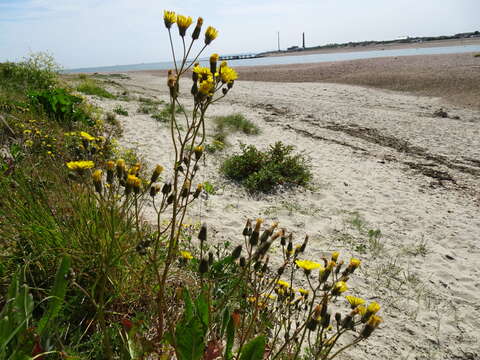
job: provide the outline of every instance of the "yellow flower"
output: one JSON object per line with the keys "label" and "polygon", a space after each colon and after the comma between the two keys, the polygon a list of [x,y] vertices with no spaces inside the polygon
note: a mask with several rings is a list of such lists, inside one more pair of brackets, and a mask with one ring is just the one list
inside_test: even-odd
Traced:
{"label": "yellow flower", "polygon": [[111,160],[110,160],[106,162],[106,167],[108,171],[113,171],[115,167],[115,162]]}
{"label": "yellow flower", "polygon": [[213,53],[210,57],[210,62],[217,62],[219,58],[219,55],[217,53]]}
{"label": "yellow flower", "polygon": [[360,336],[364,338],[368,338],[371,334],[380,324],[383,320],[380,316],[372,315],[365,325],[360,334]]}
{"label": "yellow flower", "polygon": [[188,260],[194,259],[193,258],[193,257],[191,253],[187,251],[180,251],[180,255],[181,255],[183,259]]}
{"label": "yellow flower", "polygon": [[214,90],[215,86],[212,75],[211,77],[210,75],[208,78],[200,83],[199,90],[200,93],[206,96],[213,95]]}
{"label": "yellow flower", "polygon": [[134,188],[139,188],[141,185],[141,181],[137,176],[133,175],[128,175],[127,178],[127,185],[128,185]]}
{"label": "yellow flower", "polygon": [[26,146],[29,147],[33,146],[33,141],[31,140],[26,140],[25,143]]}
{"label": "yellow flower", "polygon": [[363,305],[365,302],[365,300],[354,296],[346,296],[346,299],[350,304],[352,308],[353,309],[359,306],[359,305]]}
{"label": "yellow flower", "polygon": [[381,307],[378,303],[374,302],[373,302],[369,304],[367,308],[367,312],[371,313],[372,314],[376,314],[381,308]]}
{"label": "yellow flower", "polygon": [[186,31],[188,28],[192,23],[192,19],[191,17],[187,17],[179,14],[176,19],[179,30],[180,36],[185,36]]}
{"label": "yellow flower", "polygon": [[210,26],[209,26],[206,31],[205,34],[205,44],[208,45],[218,36],[218,32],[214,27]]}
{"label": "yellow flower", "polygon": [[281,286],[281,287],[288,288],[290,287],[290,284],[287,282],[283,280],[279,280],[278,279],[277,284]]}
{"label": "yellow flower", "polygon": [[298,291],[301,295],[306,296],[309,294],[309,291],[305,289],[301,288],[299,288]]}
{"label": "yellow flower", "polygon": [[164,10],[164,20],[165,26],[169,29],[170,29],[172,24],[175,23],[177,18],[175,12],[171,11]]}
{"label": "yellow flower", "polygon": [[82,131],[79,134],[82,138],[88,141],[93,141],[97,139],[86,132]]}
{"label": "yellow flower", "polygon": [[361,260],[355,258],[351,258],[350,261],[349,266],[353,268],[356,268],[360,266],[361,262]]}
{"label": "yellow flower", "polygon": [[209,68],[205,67],[198,66],[194,66],[193,71],[193,72],[197,74],[200,80],[200,81],[210,78],[208,77],[212,77],[212,73]]}
{"label": "yellow flower", "polygon": [[28,130],[24,130],[23,132],[26,136],[27,135],[31,134],[31,130],[27,129]]}
{"label": "yellow flower", "polygon": [[355,315],[356,314],[361,314],[359,315],[364,316],[366,314],[367,310],[365,306],[361,305],[357,306],[354,310]]}
{"label": "yellow flower", "polygon": [[348,288],[347,284],[343,281],[339,281],[335,283],[332,290],[332,294],[334,295],[338,295],[348,290]]}
{"label": "yellow flower", "polygon": [[72,162],[67,162],[66,165],[70,170],[78,170],[76,171],[82,170],[89,169],[94,167],[94,162],[92,161],[70,161]]}
{"label": "yellow flower", "polygon": [[159,177],[161,173],[162,173],[164,169],[163,166],[157,164],[154,170],[152,175],[151,180],[152,183],[156,181]]}
{"label": "yellow flower", "polygon": [[297,266],[305,270],[309,271],[320,268],[322,266],[319,263],[307,260],[296,260],[295,262]]}
{"label": "yellow flower", "polygon": [[238,78],[238,75],[235,70],[227,66],[223,66],[222,68],[221,66],[221,78],[223,83],[231,83]]}
{"label": "yellow flower", "polygon": [[276,298],[274,295],[270,294],[261,294],[261,296],[272,300],[275,300]]}
{"label": "yellow flower", "polygon": [[332,261],[336,262],[340,254],[338,251],[334,251],[336,252],[333,252],[331,257],[332,259]]}
{"label": "yellow flower", "polygon": [[101,182],[102,176],[102,170],[98,169],[93,172],[92,177],[93,181],[98,183]]}

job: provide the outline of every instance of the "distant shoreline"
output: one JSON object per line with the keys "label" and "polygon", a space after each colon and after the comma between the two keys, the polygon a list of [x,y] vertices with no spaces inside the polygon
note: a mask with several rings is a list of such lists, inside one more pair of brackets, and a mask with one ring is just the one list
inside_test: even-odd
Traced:
{"label": "distant shoreline", "polygon": [[264,53],[264,57],[295,56],[301,56],[315,54],[322,54],[341,53],[370,51],[389,50],[400,49],[423,48],[456,46],[469,45],[480,45],[480,38],[467,38],[465,39],[452,39],[428,41],[413,43],[402,43],[380,44],[376,44],[361,46],[346,46],[331,48],[310,49],[308,48],[304,50],[302,49],[291,51],[284,50],[280,52],[277,51]]}

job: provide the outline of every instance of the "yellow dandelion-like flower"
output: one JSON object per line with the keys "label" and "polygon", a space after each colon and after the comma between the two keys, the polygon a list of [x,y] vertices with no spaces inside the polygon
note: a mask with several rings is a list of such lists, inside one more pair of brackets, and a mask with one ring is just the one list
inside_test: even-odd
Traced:
{"label": "yellow dandelion-like flower", "polygon": [[79,134],[82,138],[88,141],[95,141],[96,139],[96,138],[92,136],[88,133],[83,131],[82,130]]}
{"label": "yellow dandelion-like flower", "polygon": [[336,252],[333,252],[331,258],[333,259],[331,260],[335,262],[337,261],[340,254],[338,251],[334,251]]}
{"label": "yellow dandelion-like flower", "polygon": [[32,140],[26,140],[25,143],[26,146],[29,147],[33,146],[33,144],[34,144]]}
{"label": "yellow dandelion-like flower", "polygon": [[191,253],[187,251],[180,251],[180,254],[182,258],[186,260],[190,260],[194,258],[193,257]]}
{"label": "yellow dandelion-like flower", "polygon": [[94,167],[94,162],[92,161],[70,161],[72,162],[67,162],[66,165],[70,170],[84,170],[89,169]]}
{"label": "yellow dandelion-like flower", "polygon": [[307,260],[296,260],[295,262],[297,266],[305,270],[309,271],[320,268],[322,266],[319,263]]}
{"label": "yellow dandelion-like flower", "polygon": [[136,176],[131,174],[127,176],[127,185],[131,186],[132,187],[140,187],[141,185],[141,180]]}
{"label": "yellow dandelion-like flower", "polygon": [[371,334],[380,324],[383,320],[380,316],[372,315],[365,325],[360,334],[360,336],[364,338],[368,338]]}
{"label": "yellow dandelion-like flower", "polygon": [[102,178],[102,170],[98,169],[93,172],[92,177],[93,181],[98,183],[101,182]]}
{"label": "yellow dandelion-like flower", "polygon": [[179,14],[176,19],[179,31],[180,36],[184,37],[187,29],[192,23],[192,18],[190,17],[184,16]]}
{"label": "yellow dandelion-like flower", "polygon": [[332,294],[334,295],[338,295],[348,290],[348,288],[347,284],[343,281],[339,281],[335,283],[332,289]]}
{"label": "yellow dandelion-like flower", "polygon": [[170,29],[172,24],[175,23],[177,18],[175,12],[171,11],[164,10],[164,20],[165,26],[169,29]]}
{"label": "yellow dandelion-like flower", "polygon": [[214,90],[215,86],[212,75],[211,77],[210,75],[208,78],[200,83],[199,90],[200,93],[206,96],[213,95]]}
{"label": "yellow dandelion-like flower", "polygon": [[299,288],[298,291],[301,295],[306,296],[309,294],[309,291],[305,289],[301,288]]}
{"label": "yellow dandelion-like flower", "polygon": [[350,261],[349,266],[353,268],[356,268],[360,266],[361,262],[361,260],[355,258],[351,258]]}
{"label": "yellow dandelion-like flower", "polygon": [[378,303],[374,302],[373,302],[369,304],[367,308],[367,312],[371,313],[372,314],[376,314],[381,308],[381,307]]}
{"label": "yellow dandelion-like flower", "polygon": [[267,298],[271,300],[275,300],[276,298],[274,295],[270,294],[261,294],[262,297]]}
{"label": "yellow dandelion-like flower", "polygon": [[288,288],[290,287],[290,284],[287,282],[283,280],[279,280],[278,279],[277,284],[281,286],[281,287]]}
{"label": "yellow dandelion-like flower", "polygon": [[205,34],[205,44],[208,45],[218,36],[218,30],[211,26],[209,26],[206,31]]}
{"label": "yellow dandelion-like flower", "polygon": [[115,166],[115,162],[111,160],[110,160],[106,162],[106,166],[107,170],[112,171],[114,170]]}
{"label": "yellow dandelion-like flower", "polygon": [[361,314],[359,315],[364,316],[366,314],[367,310],[365,306],[361,305],[357,306],[354,310],[354,312],[357,314]]}
{"label": "yellow dandelion-like flower", "polygon": [[227,66],[223,66],[221,69],[221,79],[223,83],[231,83],[238,78],[238,75],[234,69]]}
{"label": "yellow dandelion-like flower", "polygon": [[353,309],[359,306],[359,305],[363,305],[365,302],[365,300],[364,299],[353,296],[346,296],[346,299],[350,304],[352,308]]}
{"label": "yellow dandelion-like flower", "polygon": [[198,77],[201,81],[210,78],[208,77],[212,77],[212,73],[210,69],[211,68],[206,67],[196,66],[194,66],[193,71],[195,73],[199,76]]}
{"label": "yellow dandelion-like flower", "polygon": [[26,130],[24,130],[23,133],[24,135],[28,135],[32,133],[32,131],[28,129]]}

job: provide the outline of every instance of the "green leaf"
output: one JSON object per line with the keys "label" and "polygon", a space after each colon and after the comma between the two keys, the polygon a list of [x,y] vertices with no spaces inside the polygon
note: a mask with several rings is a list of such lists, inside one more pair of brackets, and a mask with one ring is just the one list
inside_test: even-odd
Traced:
{"label": "green leaf", "polygon": [[265,348],[266,343],[265,336],[261,335],[252,340],[247,344],[243,348],[241,352],[240,360],[263,360]]}
{"label": "green leaf", "polygon": [[38,325],[38,332],[41,336],[46,329],[48,324],[51,323],[58,314],[61,309],[66,294],[68,282],[67,277],[68,272],[70,268],[71,260],[69,256],[64,256],[57,271],[54,284],[50,294],[50,298],[47,310],[41,319]]}
{"label": "green leaf", "polygon": [[233,318],[230,316],[226,331],[227,338],[226,342],[225,355],[225,359],[229,360],[233,358],[233,354],[232,351],[234,343],[235,329]]}
{"label": "green leaf", "polygon": [[[204,341],[207,330],[208,330],[209,314],[208,304],[203,294],[199,295],[194,305],[187,289],[184,292],[185,310],[182,319],[177,325],[175,332],[175,342],[178,358],[180,360],[199,360],[203,355],[205,349]],[[173,345],[172,341],[169,342]]]}

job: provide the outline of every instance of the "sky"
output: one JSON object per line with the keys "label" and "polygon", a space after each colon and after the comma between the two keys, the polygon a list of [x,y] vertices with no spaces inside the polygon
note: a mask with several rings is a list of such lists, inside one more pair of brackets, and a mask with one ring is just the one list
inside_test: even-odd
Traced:
{"label": "sky", "polygon": [[[46,51],[52,54],[65,69],[74,68],[158,62],[171,60],[171,55],[168,34],[163,23],[163,10],[167,9],[192,17],[195,21],[198,16],[204,17],[204,29],[210,24],[219,30],[219,36],[207,49],[206,55],[215,52],[221,54],[252,53],[277,49],[277,31],[280,35],[280,45],[283,49],[294,45],[301,46],[302,31],[306,34],[306,46],[312,46],[353,41],[398,39],[408,36],[435,36],[480,30],[480,0],[264,0],[234,0],[230,1],[206,0],[28,0],[0,0],[0,61],[17,61],[32,52]],[[176,26],[172,32],[176,45],[180,40]]]}

